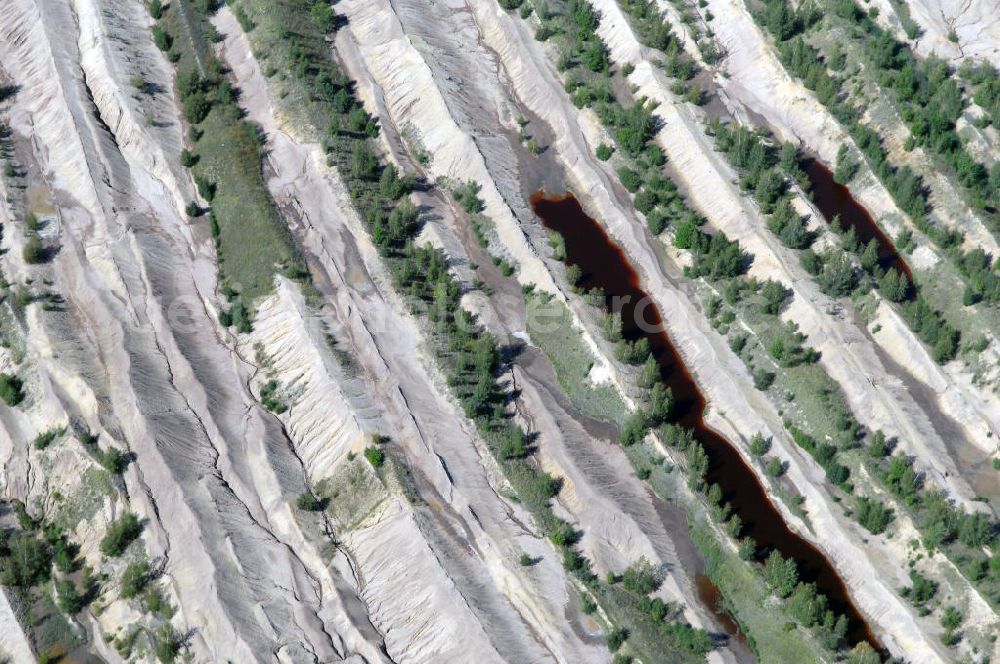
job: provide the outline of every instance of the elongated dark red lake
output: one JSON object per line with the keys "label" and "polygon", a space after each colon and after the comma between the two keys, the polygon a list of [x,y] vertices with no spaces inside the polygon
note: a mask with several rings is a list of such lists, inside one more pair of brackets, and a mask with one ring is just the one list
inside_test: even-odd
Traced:
{"label": "elongated dark red lake", "polygon": [[814,582],[828,597],[832,609],[847,616],[850,622],[848,638],[852,645],[864,640],[881,649],[865,620],[853,604],[842,581],[824,554],[789,528],[740,454],[729,442],[704,422],[705,398],[665,332],[659,310],[642,288],[639,277],[624,254],[595,220],[589,217],[572,194],[551,197],[537,191],[530,199],[533,209],[546,228],[560,234],[565,242],[566,261],[583,271],[579,286],[586,289],[599,288],[604,291],[608,306],[614,305],[621,310],[624,337],[630,340],[646,339],[660,367],[664,382],[671,389],[675,402],[671,421],[691,429],[709,456],[708,483],[717,483],[743,524],[742,534],[754,538],[763,557],[773,549],[796,561],[801,581]]}

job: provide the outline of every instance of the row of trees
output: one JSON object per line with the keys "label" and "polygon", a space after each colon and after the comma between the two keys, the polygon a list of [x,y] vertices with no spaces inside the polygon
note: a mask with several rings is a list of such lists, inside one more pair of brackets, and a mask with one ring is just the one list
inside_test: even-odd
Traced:
{"label": "row of trees", "polygon": [[[930,347],[932,356],[939,364],[955,358],[959,349],[960,333],[920,295],[910,302],[910,284],[906,276],[894,268],[884,271],[878,262],[878,244],[874,239],[865,245],[858,242],[853,228],[842,228],[838,222],[831,225],[833,229],[841,233],[843,250],[856,253],[863,272],[859,271],[852,260],[843,251],[829,250],[823,254],[817,254],[808,249],[814,238],[792,207],[784,192],[776,202],[769,194],[760,204],[769,213],[768,226],[789,248],[804,249],[800,259],[806,270],[815,276],[822,291],[832,297],[845,297],[861,287],[867,289],[877,282],[880,292],[890,301],[902,303],[904,318],[917,335]],[[717,145],[741,171],[741,183],[748,188],[755,187],[759,193],[761,182],[767,182],[772,178],[783,178],[777,156],[765,144],[760,136],[742,127],[730,128],[716,122],[708,128],[716,137]],[[984,276],[990,274],[988,257],[970,252],[969,269],[986,283],[997,283]],[[779,191],[777,186],[767,185],[767,192]]]}
{"label": "row of trees", "polygon": [[957,505],[939,490],[926,488],[924,475],[913,468],[914,460],[900,453],[892,453],[893,443],[879,430],[868,436],[868,456],[873,475],[879,479],[886,490],[901,501],[911,513],[914,524],[921,533],[924,544],[929,550],[940,549],[952,559],[967,578],[979,587],[981,593],[995,606],[1000,605],[1000,533],[1000,525],[982,512],[969,512]]}
{"label": "row of trees", "polygon": [[[863,20],[867,27],[875,29],[876,37],[865,42],[875,63],[884,68],[882,83],[893,89],[900,101],[901,111],[913,134],[912,144],[920,144],[942,155],[955,170],[960,182],[969,188],[975,204],[995,203],[1000,187],[1000,166],[994,165],[988,172],[962,146],[954,130],[954,124],[964,105],[964,100],[946,63],[933,57],[923,62],[866,17],[862,19],[852,9],[853,2],[844,2],[844,13],[853,20]],[[938,246],[956,252],[962,238],[959,232],[946,229],[928,219],[929,206],[925,189],[920,179],[909,167],[895,168],[889,163],[877,131],[859,122],[860,115],[839,93],[843,84],[838,78],[827,73],[827,64],[815,49],[807,44],[801,35],[775,30],[772,24],[758,16],[759,21],[770,28],[779,42],[779,50],[785,65],[816,93],[818,98],[850,132],[856,143],[897,203]],[[997,108],[1000,86],[996,69],[985,64],[964,64],[961,74],[976,89],[976,101],[988,109]],[[966,273],[968,284],[964,298],[965,304],[974,304],[982,298],[994,303],[999,298],[995,266],[988,266],[973,273]],[[785,7],[785,0],[769,0],[770,7]],[[962,257],[959,251],[957,257],[962,268]]]}
{"label": "row of trees", "polygon": [[[959,181],[967,188],[972,204],[983,209],[1000,201],[996,183],[1000,181],[1000,168],[995,168],[992,174],[966,150],[956,131],[956,122],[966,105],[966,101],[948,63],[933,55],[925,59],[918,58],[907,44],[897,41],[890,31],[884,29],[852,2],[846,0],[838,5],[838,15],[860,25],[866,34],[857,42],[864,48],[868,59],[878,69],[879,85],[892,91],[901,115],[911,132],[910,146],[920,145],[939,155],[953,168]],[[992,91],[988,71],[981,68],[979,79],[984,81],[982,99],[988,101]]]}

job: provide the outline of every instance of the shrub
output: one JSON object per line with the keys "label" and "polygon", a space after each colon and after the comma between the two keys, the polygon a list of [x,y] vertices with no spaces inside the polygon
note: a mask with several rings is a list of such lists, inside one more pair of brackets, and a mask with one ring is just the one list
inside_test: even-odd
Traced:
{"label": "shrub", "polygon": [[106,450],[98,453],[98,462],[109,472],[113,474],[121,474],[127,465],[125,456],[116,448],[110,447]]}
{"label": "shrub", "polygon": [[307,490],[297,496],[296,505],[301,511],[317,511],[321,510],[323,506],[321,501],[315,497],[311,491]]}
{"label": "shrub", "polygon": [[527,454],[527,447],[524,432],[521,428],[516,427],[511,429],[507,436],[502,440],[500,451],[502,456],[507,459],[524,458]]}
{"label": "shrub", "polygon": [[408,176],[400,177],[398,170],[393,164],[389,164],[383,170],[380,176],[379,183],[379,193],[390,200],[397,200],[412,191],[414,183],[413,176]]}
{"label": "shrub", "polygon": [[198,174],[194,179],[198,193],[209,203],[214,199],[217,187],[215,183],[210,181],[207,177]]}
{"label": "shrub", "polygon": [[59,538],[55,544],[54,562],[59,571],[68,574],[75,570],[77,562],[76,557],[78,550],[77,546],[69,542],[64,538]]}
{"label": "shrub", "polygon": [[847,143],[841,145],[838,151],[836,159],[835,171],[833,177],[838,184],[845,185],[853,179],[859,169],[860,164],[851,156]]}
{"label": "shrub", "polygon": [[16,534],[11,537],[7,546],[9,553],[3,560],[2,572],[0,576],[3,585],[10,586],[28,587],[42,583],[49,579],[51,563],[51,551],[45,543],[30,536]]}
{"label": "shrub", "polygon": [[276,414],[281,414],[287,411],[288,407],[279,394],[279,383],[275,380],[270,378],[261,388],[260,395],[261,403],[270,411]]}
{"label": "shrub", "polygon": [[180,162],[182,166],[186,168],[190,168],[198,162],[199,157],[185,148],[180,152]]}
{"label": "shrub", "polygon": [[798,574],[796,565],[794,560],[785,558],[776,550],[771,552],[764,564],[764,576],[769,586],[782,598],[788,597],[794,590],[798,582]]}
{"label": "shrub", "polygon": [[61,611],[67,615],[72,616],[79,612],[83,607],[83,602],[74,582],[70,579],[66,578],[56,582],[56,587],[58,598],[58,605]]}
{"label": "shrub", "polygon": [[374,447],[367,447],[364,452],[364,456],[374,468],[379,468],[384,464],[385,456],[382,451]]}
{"label": "shrub", "polygon": [[660,424],[665,422],[669,416],[673,406],[673,395],[670,388],[658,382],[654,384],[650,394],[650,404],[649,419],[654,424]]}
{"label": "shrub", "polygon": [[758,456],[762,456],[769,451],[771,444],[770,439],[765,438],[759,431],[752,436],[750,443],[750,450],[753,455]]}
{"label": "shrub", "polygon": [[154,25],[152,29],[152,33],[155,44],[159,50],[166,52],[170,50],[173,44],[173,37],[158,25]]}
{"label": "shrub", "polygon": [[140,536],[142,527],[135,513],[128,512],[118,519],[110,523],[106,533],[100,543],[100,549],[103,554],[113,557],[121,555],[130,543]]}
{"label": "shrub", "polygon": [[798,214],[791,205],[789,199],[785,198],[777,204],[767,222],[767,226],[772,233],[776,234],[784,245],[793,249],[805,249],[811,245],[815,238],[813,233],[806,227],[806,218]]}
{"label": "shrub", "polygon": [[624,188],[631,193],[637,192],[642,184],[641,176],[633,169],[623,166],[618,169],[617,172],[620,180]]}
{"label": "shrub", "polygon": [[674,244],[677,248],[684,249],[689,249],[695,246],[699,232],[697,227],[692,221],[685,221],[677,227],[674,239]]}
{"label": "shrub", "polygon": [[63,433],[64,429],[51,429],[37,435],[34,441],[34,448],[41,450],[47,448],[59,436]]}
{"label": "shrub", "polygon": [[848,295],[857,287],[859,279],[857,272],[845,253],[839,253],[824,264],[818,280],[821,290],[826,294],[832,297],[842,297]]}
{"label": "shrub", "polygon": [[121,585],[120,594],[122,598],[129,599],[139,596],[146,587],[150,579],[150,567],[147,561],[143,560],[138,562],[130,563],[123,572],[121,579]]}
{"label": "shrub", "polygon": [[887,507],[882,503],[876,500],[860,496],[857,500],[857,519],[861,525],[873,534],[881,534],[893,520],[893,510]]}
{"label": "shrub", "polygon": [[28,264],[40,264],[45,262],[47,258],[47,253],[41,239],[36,235],[31,235],[25,244],[22,251],[23,260]]}
{"label": "shrub", "polygon": [[310,13],[314,23],[318,27],[320,31],[326,34],[332,33],[336,31],[338,26],[338,19],[332,8],[326,0],[321,0],[313,3],[310,9]]}
{"label": "shrub", "polygon": [[806,627],[811,627],[822,621],[827,609],[827,598],[818,592],[814,583],[799,583],[788,600],[788,608],[792,616]]}
{"label": "shrub", "polygon": [[862,641],[855,646],[847,655],[847,664],[881,664],[882,660],[881,656],[873,649],[871,645],[864,641]]}
{"label": "shrub", "polygon": [[615,652],[624,644],[628,637],[629,633],[627,629],[623,628],[613,628],[606,634],[606,645],[611,652]]}
{"label": "shrub", "polygon": [[954,631],[960,626],[964,619],[963,614],[955,606],[949,606],[944,609],[943,615],[940,620],[942,627],[949,631]]}
{"label": "shrub", "polygon": [[552,529],[549,535],[550,540],[557,546],[563,547],[572,545],[578,539],[578,535],[569,523],[560,520]]}
{"label": "shrub", "polygon": [[876,430],[872,435],[868,448],[869,456],[875,459],[880,459],[886,456],[891,451],[889,442],[884,433],[880,430]]}
{"label": "shrub", "polygon": [[190,124],[195,125],[201,123],[208,115],[212,107],[212,102],[204,93],[198,92],[186,97],[182,103],[182,110],[185,120]]}
{"label": "shrub", "polygon": [[641,442],[645,436],[646,430],[648,427],[648,418],[645,412],[639,409],[629,415],[622,427],[620,434],[620,441],[622,445],[629,446]]}
{"label": "shrub", "polygon": [[784,464],[778,457],[771,457],[766,464],[766,470],[767,474],[773,477],[780,477],[784,472]]}
{"label": "shrub", "polygon": [[589,46],[582,55],[582,61],[589,70],[595,72],[601,72],[607,70],[609,63],[609,58],[608,49],[600,39],[595,37]]}
{"label": "shrub", "polygon": [[145,592],[142,599],[143,606],[146,612],[168,619],[173,615],[174,611],[163,593],[158,587],[150,586]]}
{"label": "shrub", "polygon": [[915,570],[911,570],[909,574],[912,584],[909,588],[904,589],[904,593],[916,607],[924,604],[931,600],[936,595],[938,587],[937,583],[924,576]]}
{"label": "shrub", "polygon": [[24,395],[22,390],[23,382],[16,376],[5,373],[0,373],[0,396],[7,405],[12,407],[18,405],[23,401]]}
{"label": "shrub", "polygon": [[879,291],[885,298],[893,302],[901,302],[906,299],[909,291],[909,282],[907,278],[904,274],[900,273],[894,268],[890,268],[879,281]]}
{"label": "shrub", "polygon": [[596,149],[596,155],[599,160],[603,161],[607,161],[613,155],[614,149],[610,146],[602,142]]}
{"label": "shrub", "polygon": [[468,181],[452,190],[452,194],[462,207],[468,214],[475,214],[484,210],[484,205],[478,194],[481,188],[480,183],[473,181]]}
{"label": "shrub", "polygon": [[388,231],[388,239],[392,242],[402,242],[411,235],[416,226],[418,215],[418,211],[415,205],[408,199],[404,198],[393,208],[389,215],[387,233]]}
{"label": "shrub", "polygon": [[170,624],[162,626],[156,633],[156,655],[158,659],[166,664],[170,664],[174,662],[181,649],[182,642],[181,638]]}
{"label": "shrub", "polygon": [[765,282],[761,291],[763,302],[761,307],[763,312],[770,315],[778,315],[784,306],[789,295],[789,293],[781,283],[769,279]]}
{"label": "shrub", "polygon": [[659,584],[657,577],[656,571],[650,562],[644,557],[640,557],[637,561],[625,569],[622,575],[622,581],[625,588],[631,592],[641,596],[644,596],[655,591]]}
{"label": "shrub", "polygon": [[766,391],[773,383],[775,378],[775,374],[762,368],[758,368],[753,371],[752,375],[755,388],[761,391]]}

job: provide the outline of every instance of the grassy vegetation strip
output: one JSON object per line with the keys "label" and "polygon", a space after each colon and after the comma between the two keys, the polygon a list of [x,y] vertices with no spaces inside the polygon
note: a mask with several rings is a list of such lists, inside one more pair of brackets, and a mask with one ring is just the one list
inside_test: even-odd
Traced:
{"label": "grassy vegetation strip", "polygon": [[611,384],[593,384],[589,378],[593,363],[593,355],[580,338],[566,332],[573,329],[571,313],[563,303],[541,294],[531,292],[528,296],[527,330],[533,342],[539,346],[549,359],[555,369],[560,384],[576,408],[587,415],[622,426],[627,415],[627,411],[621,398]]}
{"label": "grassy vegetation strip", "polygon": [[[154,29],[158,44],[165,49],[177,72],[176,82],[190,146],[181,159],[192,169],[200,197],[210,205],[209,215],[218,253],[221,282],[230,289],[236,308],[236,324],[248,318],[241,309],[250,309],[255,299],[271,291],[275,274],[280,270],[291,276],[302,275],[302,263],[286,226],[275,207],[263,179],[262,140],[256,127],[243,119],[234,94],[210,45],[218,36],[206,17],[206,2],[194,8],[188,0],[172,0],[168,8],[163,10]],[[192,216],[200,216],[206,211],[193,201],[187,211]]]}

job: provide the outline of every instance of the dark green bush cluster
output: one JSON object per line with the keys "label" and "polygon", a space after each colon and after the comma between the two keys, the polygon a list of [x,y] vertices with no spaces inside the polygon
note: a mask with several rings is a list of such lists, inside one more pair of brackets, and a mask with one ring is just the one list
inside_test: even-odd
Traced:
{"label": "dark green bush cluster", "polygon": [[129,544],[139,537],[142,527],[137,516],[133,513],[129,512],[109,524],[105,535],[100,542],[100,549],[103,554],[113,557],[121,555]]}
{"label": "dark green bush cluster", "polygon": [[34,441],[34,448],[41,450],[46,448],[60,436],[65,432],[65,428],[56,428],[47,430],[38,434]]}
{"label": "dark green bush cluster", "polygon": [[987,112],[988,121],[996,127],[1000,126],[1000,72],[989,62],[985,60],[976,61],[968,58],[963,63],[959,70],[960,76],[972,86],[974,102]]}
{"label": "dark green bush cluster", "polygon": [[730,160],[740,171],[740,185],[744,190],[753,191],[763,211],[769,215],[788,189],[784,173],[778,166],[778,159],[772,148],[765,144],[760,135],[742,126],[730,127],[716,120],[710,124],[708,129],[715,137],[716,149],[726,153]]}
{"label": "dark green bush cluster", "polygon": [[284,400],[278,393],[279,386],[276,380],[272,379],[266,382],[261,388],[260,393],[260,399],[262,404],[270,411],[276,414],[281,414],[287,411],[288,407]]}
{"label": "dark green bush cluster", "polygon": [[16,376],[5,373],[0,373],[0,397],[7,405],[12,407],[20,404],[24,397],[23,390],[23,382]]}
{"label": "dark green bush cluster", "polygon": [[19,533],[0,539],[0,582],[6,586],[29,587],[43,583],[49,579],[51,573],[52,555],[51,549],[45,542],[34,537],[29,534]]}
{"label": "dark green bush cluster", "polygon": [[789,368],[804,364],[816,363],[819,359],[819,354],[814,348],[803,346],[806,339],[804,334],[795,329],[794,324],[790,322],[788,326],[770,340],[768,347],[771,357],[783,367]]}
{"label": "dark green bush cluster", "polygon": [[777,204],[767,221],[768,229],[777,236],[784,245],[790,248],[799,250],[808,248],[815,239],[815,234],[807,228],[806,219],[795,211],[788,199],[784,199]]}
{"label": "dark green bush cluster", "polygon": [[669,75],[682,81],[690,80],[698,73],[697,63],[684,53],[682,45],[674,34],[670,23],[663,19],[657,4],[652,0],[624,0],[619,3],[630,19],[637,37],[646,46],[662,51],[668,57],[663,66]]}
{"label": "dark green bush cluster", "polygon": [[684,221],[677,228],[674,243],[678,248],[691,250],[693,257],[693,265],[685,268],[685,273],[692,278],[703,277],[712,280],[733,278],[743,273],[748,266],[749,258],[741,249],[738,242],[729,240],[722,232],[708,233],[702,231],[694,221]]}
{"label": "dark green bush cluster", "polygon": [[385,463],[385,454],[379,449],[375,447],[369,447],[364,450],[364,456],[374,468],[379,468]]}
{"label": "dark green bush cluster", "polygon": [[[815,92],[819,101],[828,108],[837,120],[847,128],[858,147],[867,158],[873,170],[886,187],[899,207],[912,217],[917,224],[926,227],[929,234],[942,240],[947,239],[947,233],[935,235],[926,218],[928,206],[922,182],[908,167],[895,168],[888,162],[886,152],[878,135],[873,129],[860,123],[857,111],[839,97],[843,82],[827,72],[827,64],[817,50],[805,42],[801,36],[795,36],[787,41],[779,41],[779,51],[783,64],[795,75],[801,79],[806,87]],[[772,4],[785,4],[785,0],[772,0]]]}
{"label": "dark green bush cluster", "polygon": [[873,534],[882,534],[894,518],[893,510],[878,500],[865,497],[859,497],[856,501],[856,516],[859,523]]}
{"label": "dark green bush cluster", "polygon": [[789,426],[789,432],[797,445],[809,453],[825,471],[828,480],[835,485],[845,485],[850,475],[850,470],[845,466],[839,463],[837,459],[837,446],[827,442],[819,443],[810,435],[794,426]]}
{"label": "dark green bush cluster", "polygon": [[996,271],[997,263],[982,249],[977,247],[963,254],[956,248],[952,251],[957,254],[956,263],[967,279],[967,286],[963,295],[963,304],[968,306],[983,300],[992,304],[1000,302],[1000,276]]}
{"label": "dark green bush cluster", "polygon": [[136,597],[140,595],[146,587],[151,579],[151,570],[148,562],[144,560],[132,563],[127,566],[122,575],[120,585],[120,593],[121,597],[128,599]]}
{"label": "dark green bush cluster", "polygon": [[[866,55],[879,70],[879,84],[892,91],[903,118],[911,132],[911,145],[920,145],[942,157],[954,170],[960,182],[968,189],[973,204],[981,208],[995,204],[1000,198],[995,185],[1000,179],[1000,169],[995,169],[995,179],[964,147],[956,131],[956,122],[965,107],[965,100],[947,62],[934,56],[923,59],[918,58],[905,43],[896,41],[891,33],[866,16],[859,16],[858,20],[869,34],[861,42],[866,49]],[[987,91],[984,101],[991,95]]]}
{"label": "dark green bush cluster", "polygon": [[909,599],[916,606],[920,607],[931,601],[937,593],[938,588],[938,584],[921,574],[915,570],[911,570],[909,574],[911,581],[911,586],[902,590],[902,594]]}
{"label": "dark green bush cluster", "polygon": [[838,615],[828,608],[828,599],[817,590],[815,584],[799,582],[797,566],[793,560],[784,558],[779,552],[773,550],[766,560],[763,567],[764,577],[771,589],[779,596],[787,599],[789,612],[807,628],[812,628],[822,644],[827,648],[835,651],[845,647],[848,622],[844,615]]}
{"label": "dark green bush cluster", "polygon": [[297,496],[296,501],[297,508],[304,511],[321,511],[324,507],[324,501],[318,498],[310,491],[306,490]]}
{"label": "dark green bush cluster", "polygon": [[935,361],[942,363],[946,362],[954,358],[959,348],[960,332],[945,321],[941,315],[922,297],[918,295],[914,301],[903,305],[902,311],[905,319],[911,328],[932,350],[932,355]]}

